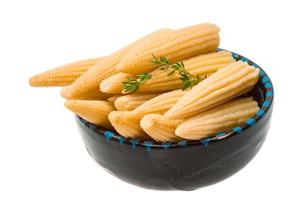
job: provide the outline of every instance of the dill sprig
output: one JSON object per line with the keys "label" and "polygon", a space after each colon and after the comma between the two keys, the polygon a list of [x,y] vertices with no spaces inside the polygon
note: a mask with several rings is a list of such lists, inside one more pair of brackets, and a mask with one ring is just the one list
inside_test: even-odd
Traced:
{"label": "dill sprig", "polygon": [[157,65],[161,65],[161,67],[157,69],[160,70],[172,69],[168,75],[169,76],[175,73],[177,71],[180,77],[179,79],[182,81],[183,85],[183,90],[185,90],[192,87],[200,82],[203,78],[197,75],[198,76],[195,76],[191,74],[186,70],[184,65],[182,61],[176,63],[170,64],[166,57],[160,57],[158,58],[153,55],[152,54],[153,58],[151,62],[152,63]]}
{"label": "dill sprig", "polygon": [[123,82],[123,89],[122,93],[128,94],[126,93],[132,93],[136,92],[139,88],[139,86],[148,80],[151,79],[152,75],[148,73],[142,73],[144,74],[140,74],[135,77],[130,77],[126,80],[128,81]]}
{"label": "dill sprig", "polygon": [[167,67],[169,64],[170,66],[170,64],[166,57],[160,57],[158,58],[152,54],[153,59],[151,61],[152,64],[163,66],[160,68],[162,69],[163,67]]}
{"label": "dill sprig", "polygon": [[[165,70],[169,69],[172,70],[168,73],[167,77],[175,73],[177,71],[180,77],[178,78],[182,81],[183,85],[182,89],[185,90],[189,88],[191,88],[205,78],[199,76],[195,76],[191,74],[186,70],[184,65],[182,61],[176,63],[170,64],[170,63],[166,57],[160,57],[158,58],[153,55],[153,60],[152,58],[151,63],[155,65],[159,65],[160,67],[151,74],[153,74],[158,70]],[[152,75],[149,73],[144,73],[138,75],[134,77],[130,77],[126,80],[128,81],[123,82],[123,89],[122,93],[132,93],[136,92],[139,88],[141,84],[143,84],[148,80],[152,78]]]}

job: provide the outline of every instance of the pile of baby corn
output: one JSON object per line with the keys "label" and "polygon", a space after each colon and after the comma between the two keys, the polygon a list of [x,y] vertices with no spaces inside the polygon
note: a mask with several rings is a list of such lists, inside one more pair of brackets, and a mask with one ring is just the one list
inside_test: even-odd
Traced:
{"label": "pile of baby corn", "polygon": [[[229,51],[216,51],[219,45],[219,28],[213,24],[205,23],[175,30],[161,29],[143,37],[123,48],[107,56],[75,62],[38,74],[30,79],[31,86],[38,87],[62,86],[61,95],[66,99],[65,106],[77,115],[92,123],[111,129],[115,129],[119,134],[127,138],[136,138],[144,140],[152,139],[159,142],[176,141],[184,139],[195,140],[210,136],[216,133],[230,130],[234,127],[242,124],[259,110],[258,103],[251,97],[240,97],[252,89],[258,80],[259,70],[241,61],[236,62]],[[184,64],[184,69],[193,76],[201,77],[201,81],[191,87],[183,89],[183,83],[180,77],[180,73],[176,71],[164,70],[157,70],[160,66],[151,62],[153,58],[166,58],[170,64],[178,62]],[[146,73],[152,77],[140,84],[138,88],[131,92],[124,91],[124,83],[132,78]]]}

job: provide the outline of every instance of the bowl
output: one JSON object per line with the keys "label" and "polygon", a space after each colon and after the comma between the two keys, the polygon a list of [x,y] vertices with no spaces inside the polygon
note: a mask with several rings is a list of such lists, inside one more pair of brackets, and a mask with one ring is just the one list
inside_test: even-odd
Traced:
{"label": "bowl", "polygon": [[193,190],[216,183],[225,179],[236,173],[246,165],[254,157],[261,147],[266,137],[269,128],[273,104],[273,87],[270,79],[261,67],[250,60],[236,53],[231,53],[235,59],[247,62],[251,65],[261,69],[259,81],[253,89],[247,95],[252,95],[259,103],[261,109],[243,125],[234,128],[228,132],[217,133],[213,136],[196,141],[189,141],[183,140],[178,142],[168,143],[160,143],[153,141],[142,141],[135,139],[126,139],[113,130],[109,130],[91,123],[77,116],[76,117],[80,132],[87,150],[91,156],[103,167],[109,172],[124,181],[144,188],[160,190]]}

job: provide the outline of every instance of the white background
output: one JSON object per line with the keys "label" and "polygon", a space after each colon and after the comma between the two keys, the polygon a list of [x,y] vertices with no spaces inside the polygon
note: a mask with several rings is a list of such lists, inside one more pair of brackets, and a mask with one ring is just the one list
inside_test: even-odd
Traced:
{"label": "white background", "polygon": [[[297,1],[214,1],[210,0],[202,1],[153,1],[111,1],[66,1],[0,0],[0,82],[1,106],[0,110],[1,124],[0,153],[0,199],[100,199],[106,197],[140,199],[166,198],[171,199],[255,199],[262,198],[299,199],[300,166],[299,161],[300,147],[299,115],[300,89],[299,60],[300,30],[299,25],[300,13]],[[107,173],[90,158],[85,149],[77,130],[73,115],[63,107],[63,100],[59,95],[59,88],[42,89],[30,88],[28,84],[28,78],[36,73],[76,60],[108,54],[140,36],[162,27],[176,28],[203,22],[212,22],[221,26],[221,47],[237,52],[251,59],[263,67],[274,81],[276,99],[271,128],[267,139],[260,152],[248,166],[232,177],[215,185],[191,192],[161,192],[142,189],[123,182]]]}

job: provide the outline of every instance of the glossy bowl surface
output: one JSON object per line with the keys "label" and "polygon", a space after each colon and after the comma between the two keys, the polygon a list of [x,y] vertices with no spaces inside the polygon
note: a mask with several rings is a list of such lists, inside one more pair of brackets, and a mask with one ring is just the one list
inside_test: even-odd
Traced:
{"label": "glossy bowl surface", "polygon": [[140,141],[136,139],[127,139],[121,136],[113,130],[108,130],[102,127],[92,124],[81,118],[76,116],[77,123],[86,148],[91,156],[103,167],[108,171],[122,180],[138,186],[150,189],[165,190],[193,190],[219,182],[234,174],[246,165],[257,153],[265,140],[267,132],[269,128],[273,104],[273,87],[269,77],[259,66],[250,60],[236,53],[232,53],[235,59],[245,61],[261,70],[259,82],[256,85],[247,95],[252,95],[259,102],[261,109],[242,126],[235,127],[230,132],[217,133],[213,136],[196,141],[181,141],[174,143],[159,143],[152,141]]}

